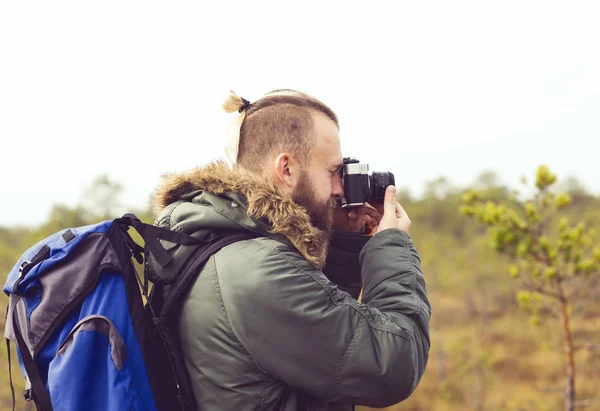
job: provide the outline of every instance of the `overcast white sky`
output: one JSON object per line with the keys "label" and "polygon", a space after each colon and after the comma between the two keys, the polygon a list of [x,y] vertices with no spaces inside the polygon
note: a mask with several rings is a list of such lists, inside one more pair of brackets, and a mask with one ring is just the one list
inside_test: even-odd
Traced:
{"label": "overcast white sky", "polygon": [[74,204],[95,176],[104,173],[125,184],[124,202],[142,206],[164,172],[184,170],[222,156],[226,126],[231,119],[220,107],[229,89],[252,101],[274,88],[294,88],[316,95],[340,115],[343,154],[356,156],[372,165],[372,169],[394,171],[398,185],[419,194],[425,182],[444,174],[457,184],[469,184],[482,170],[495,169],[505,182],[516,185],[521,174],[532,175],[538,163],[546,163],[561,176],[575,175],[593,192],[600,192],[600,167],[597,163],[600,142],[600,2],[546,1],[461,2],[457,1],[420,2],[282,1],[203,2],[109,1],[0,1],[0,225],[33,224],[43,221],[54,203]]}

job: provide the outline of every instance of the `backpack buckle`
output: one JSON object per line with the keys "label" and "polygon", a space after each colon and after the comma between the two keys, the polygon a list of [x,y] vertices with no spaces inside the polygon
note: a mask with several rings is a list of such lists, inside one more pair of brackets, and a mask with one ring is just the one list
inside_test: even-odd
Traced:
{"label": "backpack buckle", "polygon": [[29,378],[26,379],[25,389],[23,393],[25,400],[29,402],[29,401],[33,400],[33,396],[31,387],[31,383]]}
{"label": "backpack buckle", "polygon": [[20,265],[19,270],[19,278],[22,278],[24,275],[24,271],[25,267],[26,267],[32,263],[30,260],[26,260]]}
{"label": "backpack buckle", "polygon": [[27,260],[20,265],[19,270],[19,275],[17,279],[13,285],[13,292],[18,295],[17,290],[17,289],[20,283],[23,279],[29,270],[27,267],[31,266],[33,261]]}

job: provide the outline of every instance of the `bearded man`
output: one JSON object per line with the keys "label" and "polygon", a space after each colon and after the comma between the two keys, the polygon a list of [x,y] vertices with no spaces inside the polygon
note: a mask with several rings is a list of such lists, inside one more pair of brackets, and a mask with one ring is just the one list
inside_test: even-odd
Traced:
{"label": "bearded man", "polygon": [[[219,161],[188,172],[167,176],[156,193],[155,204],[160,210],[157,225],[196,236],[219,230],[250,230],[260,236],[228,245],[210,257],[184,301],[178,331],[197,407],[200,411],[225,410],[237,411],[248,410],[300,411],[310,410],[351,410],[356,405],[383,407],[401,402],[413,393],[425,371],[430,349],[429,326],[431,312],[419,256],[409,235],[410,219],[396,199],[394,186],[387,187],[384,204],[371,204],[349,211],[339,205],[344,192],[339,170],[343,165],[337,116],[329,107],[313,97],[294,90],[275,90],[252,103],[232,93],[224,105],[227,112],[238,112],[233,167]],[[175,262],[178,258],[176,246],[170,251]]]}

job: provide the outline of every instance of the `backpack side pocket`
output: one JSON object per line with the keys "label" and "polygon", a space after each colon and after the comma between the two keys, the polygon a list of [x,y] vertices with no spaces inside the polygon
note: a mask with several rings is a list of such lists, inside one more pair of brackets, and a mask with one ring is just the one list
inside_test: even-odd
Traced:
{"label": "backpack side pocket", "polygon": [[106,410],[121,409],[131,409],[135,399],[135,393],[131,389],[132,385],[130,370],[124,366],[127,354],[126,345],[118,330],[107,317],[100,315],[90,315],[79,321],[60,345],[53,359],[50,363],[48,373],[48,389],[55,409],[102,409]]}

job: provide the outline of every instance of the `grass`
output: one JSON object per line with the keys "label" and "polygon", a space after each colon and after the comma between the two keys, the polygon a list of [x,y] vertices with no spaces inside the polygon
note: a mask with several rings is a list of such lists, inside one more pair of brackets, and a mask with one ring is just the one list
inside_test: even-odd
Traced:
{"label": "grass", "polygon": [[[431,327],[432,344],[429,363],[423,379],[413,395],[403,403],[383,409],[389,411],[459,410],[528,411],[554,411],[563,409],[564,365],[558,321],[549,317],[538,326],[531,326],[528,315],[514,305],[481,321],[469,315],[468,305],[460,299],[445,293],[434,292],[430,294],[434,315],[440,314]],[[593,399],[587,410],[600,409],[600,347],[593,347],[594,342],[600,344],[600,318],[575,318],[574,328],[580,340],[588,341],[590,346],[578,351],[576,358],[578,400]],[[594,314],[600,308],[600,301],[595,301],[591,310]],[[358,407],[360,411],[375,410],[367,407]]]}

